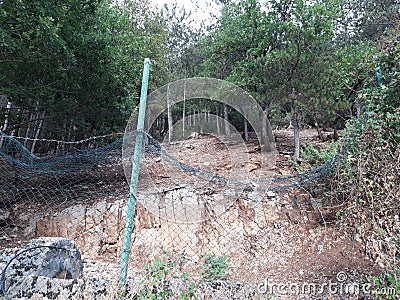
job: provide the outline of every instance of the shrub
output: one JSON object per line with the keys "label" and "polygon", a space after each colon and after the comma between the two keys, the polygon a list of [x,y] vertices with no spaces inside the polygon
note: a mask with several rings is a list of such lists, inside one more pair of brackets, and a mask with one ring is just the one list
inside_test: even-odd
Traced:
{"label": "shrub", "polygon": [[217,256],[213,253],[205,255],[204,260],[204,264],[203,266],[204,270],[201,274],[204,280],[209,281],[207,282],[212,282],[226,279],[228,275],[227,271],[228,269],[229,261],[227,257],[225,256]]}

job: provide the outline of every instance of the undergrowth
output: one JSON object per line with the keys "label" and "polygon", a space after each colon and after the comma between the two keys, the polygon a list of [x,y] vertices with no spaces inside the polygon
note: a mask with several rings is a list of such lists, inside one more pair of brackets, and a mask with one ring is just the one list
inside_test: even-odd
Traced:
{"label": "undergrowth", "polygon": [[[133,299],[141,299],[162,300],[169,299],[192,300],[197,299],[196,295],[198,280],[196,281],[190,278],[190,274],[182,271],[182,266],[188,261],[184,255],[174,256],[167,252],[164,252],[163,256],[155,259],[152,263],[146,266],[146,273],[144,277],[139,283],[138,289]],[[213,253],[209,253],[204,256],[203,270],[199,274],[204,282],[212,282],[226,280],[228,276],[229,260],[226,256],[218,256]]]}
{"label": "undergrowth", "polygon": [[[179,266],[185,263],[187,259],[182,255],[175,257],[165,251],[161,258],[156,258],[152,264],[147,265],[145,277],[140,281],[137,293],[137,299],[143,299],[160,300],[178,298],[183,300],[196,299],[195,294],[196,286],[193,281],[189,281],[190,277],[188,273],[181,271]],[[171,283],[175,280],[180,282],[180,286],[173,287]]]}
{"label": "undergrowth", "polygon": [[301,155],[300,155],[302,159],[301,162],[290,160],[290,161],[298,171],[302,172],[308,170],[310,170],[323,164],[329,161],[336,155],[338,151],[339,143],[333,140],[330,144],[324,145],[319,149],[312,144],[307,144],[303,146],[300,150]]}
{"label": "undergrowth", "polygon": [[[364,88],[358,95],[358,101],[363,104],[364,111],[358,120],[349,121],[343,134],[346,148],[337,163],[334,174],[322,183],[323,191],[318,191],[319,200],[324,204],[324,200],[328,199],[330,208],[338,223],[349,230],[349,234],[357,236],[357,240],[362,240],[366,246],[366,254],[376,262],[384,271],[375,277],[369,278],[369,282],[379,290],[395,291],[396,294],[374,295],[381,299],[400,299],[400,202],[400,54],[400,44],[396,42],[400,39],[400,27],[397,27],[382,43],[380,63],[385,72],[385,85],[377,88],[373,82],[370,88]],[[304,168],[309,168],[329,160],[336,145],[333,144],[319,150],[309,145],[303,149]]]}

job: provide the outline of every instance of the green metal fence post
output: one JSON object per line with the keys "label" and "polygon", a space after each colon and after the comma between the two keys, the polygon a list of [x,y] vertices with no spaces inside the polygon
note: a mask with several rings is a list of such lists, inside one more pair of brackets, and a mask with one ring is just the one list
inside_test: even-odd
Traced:
{"label": "green metal fence post", "polygon": [[134,215],[136,204],[137,183],[139,174],[140,163],[143,141],[143,134],[145,115],[147,95],[148,83],[150,64],[150,59],[146,58],[144,62],[144,66],[142,84],[139,108],[138,116],[136,137],[133,160],[131,176],[130,188],[128,205],[126,218],[126,222],[121,260],[120,269],[119,286],[121,287],[125,286],[127,277],[128,264],[131,248],[131,239],[134,223]]}
{"label": "green metal fence post", "polygon": [[383,77],[382,70],[379,63],[378,58],[375,54],[373,57],[375,64],[375,76],[378,88],[381,89],[382,87]]}
{"label": "green metal fence post", "polygon": [[376,75],[376,80],[377,84],[380,89],[382,88],[383,77],[381,68],[379,64],[378,64],[375,69]]}

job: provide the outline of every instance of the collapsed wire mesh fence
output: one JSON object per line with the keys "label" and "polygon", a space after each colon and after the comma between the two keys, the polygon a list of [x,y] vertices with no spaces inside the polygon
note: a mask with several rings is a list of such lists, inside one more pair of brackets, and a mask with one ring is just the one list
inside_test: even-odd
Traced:
{"label": "collapsed wire mesh fence", "polygon": [[[189,165],[165,150],[162,145],[147,133],[145,161],[155,160],[157,164],[161,160],[206,183],[199,187],[181,186],[170,186],[156,192],[140,193],[136,212],[131,259],[130,278],[145,278],[149,271],[149,266],[160,257],[175,261],[175,266],[182,274],[187,273],[198,279],[204,274],[203,265],[199,262],[209,254],[228,258],[230,267],[229,279],[243,282],[254,278],[254,274],[270,274],[269,265],[279,266],[275,271],[284,275],[290,261],[283,263],[275,253],[270,237],[282,233],[277,222],[277,214],[270,209],[271,204],[264,193],[295,189],[304,185],[321,178],[330,173],[352,140],[347,141],[341,151],[325,164],[315,169],[298,174],[273,178],[267,185],[254,185],[250,182],[211,173]],[[119,256],[128,188],[125,179],[121,156],[123,138],[101,147],[68,155],[42,158],[36,157],[14,138],[1,133],[1,147],[0,152],[1,168],[0,179],[1,185],[0,198],[2,245],[24,241],[35,236],[64,236],[76,242],[85,256],[115,258]],[[297,233],[295,240],[279,246],[289,255],[304,257],[295,246],[297,240],[308,238],[302,233]],[[319,238],[322,246],[325,240],[326,230]],[[318,203],[312,203],[320,210]],[[334,256],[331,261],[339,261]],[[103,216],[95,218],[96,213]],[[264,189],[260,195],[260,186]],[[269,199],[278,202],[282,200]]]}

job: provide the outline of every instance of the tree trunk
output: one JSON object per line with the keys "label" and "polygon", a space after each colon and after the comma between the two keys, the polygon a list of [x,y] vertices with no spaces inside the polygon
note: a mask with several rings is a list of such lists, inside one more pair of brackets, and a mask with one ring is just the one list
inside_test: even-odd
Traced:
{"label": "tree trunk", "polygon": [[338,140],[339,138],[337,127],[336,123],[333,127],[334,131],[333,136],[334,140]]}
{"label": "tree trunk", "polygon": [[74,130],[74,122],[72,118],[70,121],[69,129],[68,127],[68,133],[66,137],[66,141],[76,141],[75,138],[76,138],[76,134],[74,134],[74,138],[72,139],[71,137],[72,133]]}
{"label": "tree trunk", "polygon": [[32,127],[32,123],[35,117],[35,115],[34,113],[30,113],[29,118],[29,120],[27,128],[25,133],[24,146],[24,147],[29,148],[29,144],[31,136]]}
{"label": "tree trunk", "polygon": [[200,127],[200,133],[203,134],[204,132],[204,126],[206,122],[206,111],[205,113],[204,111],[203,116],[204,121],[202,122],[201,118],[202,114],[200,112],[198,115]]}
{"label": "tree trunk", "polygon": [[292,123],[294,131],[294,145],[295,143],[294,158],[297,161],[301,160],[300,159],[300,145],[299,128],[299,124],[297,111],[293,113],[293,118]]}
{"label": "tree trunk", "polygon": [[182,120],[182,139],[184,139],[185,135],[185,118],[186,102],[186,83],[184,83],[183,98],[183,103]]}
{"label": "tree trunk", "polygon": [[170,97],[169,92],[170,94],[170,89],[168,84],[167,89],[167,114],[168,120],[168,143],[171,143],[172,137],[172,128],[173,124],[172,113]]}
{"label": "tree trunk", "polygon": [[[67,121],[66,117],[63,121],[63,128],[61,137],[61,141],[59,142],[57,142],[55,149],[55,153],[59,153],[60,151],[64,151],[65,149],[66,134],[67,130]],[[69,129],[71,127],[70,125]]]}
{"label": "tree trunk", "polygon": [[6,110],[5,119],[2,129],[3,132],[7,129],[9,121],[9,115],[11,110],[12,102],[8,101],[7,103]]}
{"label": "tree trunk", "polygon": [[247,115],[245,112],[244,117],[244,137],[246,142],[250,141],[249,140],[248,125],[247,119]]}
{"label": "tree trunk", "polygon": [[[10,136],[14,136],[16,133],[17,130],[18,132],[21,122],[21,120],[18,125],[19,126],[14,127],[11,132],[10,135]],[[18,108],[16,114],[16,118],[18,119],[21,113],[21,108]]]}
{"label": "tree trunk", "polygon": [[317,122],[315,118],[315,124],[317,131],[319,140],[323,141],[324,140],[324,136],[323,136],[321,127],[319,125],[318,120]]}
{"label": "tree trunk", "polygon": [[356,109],[356,113],[357,119],[359,119],[361,114],[361,107],[360,103],[358,99],[356,99],[354,105]]}
{"label": "tree trunk", "polygon": [[165,115],[163,114],[161,115],[160,124],[159,131],[160,137],[161,139],[164,135],[165,131]]}
{"label": "tree trunk", "polygon": [[220,126],[219,113],[218,106],[216,106],[216,125],[217,135],[220,135],[221,133]]}
{"label": "tree trunk", "polygon": [[263,149],[265,151],[269,152],[274,149],[273,148],[271,144],[272,143],[274,143],[275,139],[267,117],[268,113],[268,107],[266,107],[264,111],[260,111],[259,114],[259,118],[261,126],[261,135],[260,139],[261,145],[260,145]]}
{"label": "tree trunk", "polygon": [[230,135],[230,130],[228,116],[228,108],[227,104],[224,103],[223,109],[224,117],[224,121],[225,119],[224,123],[225,133],[226,135]]}
{"label": "tree trunk", "polygon": [[[6,129],[7,129],[9,121],[9,115],[11,110],[12,102],[8,101],[6,108],[5,120],[3,126],[2,130],[4,133]],[[2,147],[3,143],[3,139],[1,136],[0,141],[0,150]]]}
{"label": "tree trunk", "polygon": [[151,126],[150,119],[147,115],[146,120],[146,128],[145,128],[150,135],[153,135],[152,128],[149,126]]}
{"label": "tree trunk", "polygon": [[39,136],[41,129],[43,125],[45,114],[45,112],[44,111],[41,115],[40,120],[39,119],[38,124],[34,137],[31,147],[30,152],[33,153],[34,153],[35,148],[37,140]]}

